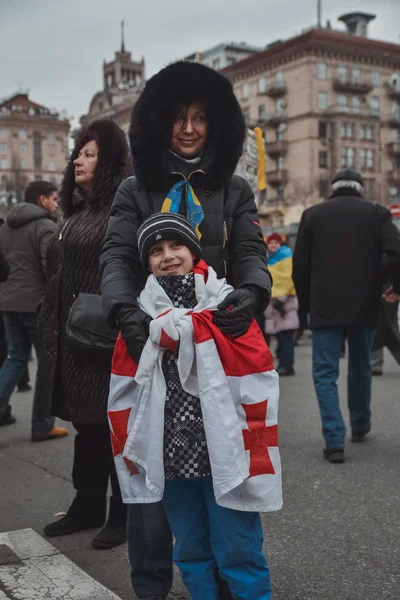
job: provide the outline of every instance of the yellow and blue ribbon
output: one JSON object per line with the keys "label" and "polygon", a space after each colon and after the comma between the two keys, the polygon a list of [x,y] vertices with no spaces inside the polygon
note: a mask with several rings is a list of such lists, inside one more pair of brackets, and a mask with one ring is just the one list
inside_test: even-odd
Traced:
{"label": "yellow and blue ribbon", "polygon": [[198,228],[206,216],[199,200],[196,195],[195,191],[187,180],[181,180],[174,185],[169,192],[162,205],[161,212],[166,213],[170,212],[175,213],[179,213],[181,202],[184,195],[186,196],[186,215],[198,238],[201,239],[202,235]]}

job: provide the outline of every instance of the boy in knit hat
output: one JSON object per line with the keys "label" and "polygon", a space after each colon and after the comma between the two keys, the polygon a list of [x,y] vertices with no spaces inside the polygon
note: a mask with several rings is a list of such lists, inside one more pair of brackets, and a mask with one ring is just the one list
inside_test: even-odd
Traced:
{"label": "boy in knit hat", "polygon": [[[184,345],[184,329],[179,330],[178,317],[174,322],[181,336],[176,341],[170,330],[161,326],[160,346],[163,350],[161,365],[165,388],[165,405],[160,397],[161,383],[156,384],[157,393],[151,399],[150,418],[146,421],[146,407],[140,410],[140,424],[143,429],[142,441],[130,439],[130,430],[135,429],[136,418],[131,420],[129,408],[115,410],[117,401],[121,397],[120,380],[115,386],[118,390],[113,397],[114,380],[122,375],[121,349],[116,345],[109,403],[109,415],[113,438],[117,437],[119,425],[118,414],[128,414],[126,425],[128,430],[119,446],[115,444],[119,456],[123,457],[125,471],[121,474],[121,466],[117,469],[125,502],[145,502],[144,481],[150,490],[147,502],[153,501],[158,488],[164,487],[160,493],[171,529],[175,537],[174,558],[193,600],[215,600],[219,598],[215,575],[217,567],[221,576],[229,585],[233,598],[243,600],[270,600],[272,591],[268,566],[262,550],[263,535],[259,511],[246,507],[238,511],[216,500],[213,457],[209,452],[213,446],[207,425],[209,415],[203,420],[202,399],[186,390],[191,387],[187,381],[183,385],[180,367],[180,351],[186,361],[188,347]],[[206,286],[215,291],[215,307],[232,288],[223,281],[201,259],[202,254],[200,243],[188,220],[180,214],[168,213],[157,213],[148,218],[138,230],[138,245],[141,262],[151,274],[139,300],[143,309],[154,318],[150,330],[150,338],[154,337],[154,327],[176,309],[184,309],[183,316],[189,315],[204,302]],[[153,361],[147,344],[138,365],[133,372],[139,383],[145,381],[139,371],[148,372],[159,364],[159,358]],[[164,432],[161,450],[150,442],[142,456],[138,448],[145,438],[150,439],[156,436],[159,429],[157,417],[164,406]],[[154,455],[162,456],[165,482],[157,482],[149,463]],[[171,307],[167,312],[158,299],[157,286],[162,288],[161,296],[170,301]],[[128,486],[139,485],[134,492],[124,492],[124,480]],[[137,483],[142,472],[141,467],[146,467],[142,485]],[[235,506],[234,501],[229,498],[226,503]],[[240,503],[246,492],[239,493]],[[222,454],[218,456],[219,462],[224,462]],[[200,271],[207,274],[198,279]],[[132,395],[130,387],[125,396]],[[267,510],[275,510],[281,506],[276,506]],[[216,362],[212,369],[219,369]],[[144,405],[141,398],[137,404]],[[256,496],[249,495],[252,502]]]}

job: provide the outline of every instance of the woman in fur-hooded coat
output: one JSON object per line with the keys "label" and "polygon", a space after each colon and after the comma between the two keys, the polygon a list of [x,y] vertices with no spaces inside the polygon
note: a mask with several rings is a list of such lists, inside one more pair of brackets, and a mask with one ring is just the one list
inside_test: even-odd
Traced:
{"label": "woman in fur-hooded coat", "polygon": [[[72,422],[77,431],[73,471],[73,482],[78,494],[65,518],[45,527],[46,535],[61,535],[85,528],[104,524],[107,483],[113,463],[107,421],[107,402],[111,363],[109,358],[89,355],[72,351],[66,343],[65,326],[73,300],[72,290],[64,268],[60,251],[61,244],[76,293],[100,294],[100,277],[99,258],[114,195],[122,181],[131,174],[131,159],[125,133],[111,120],[99,120],[81,130],[66,168],[60,191],[60,204],[64,218],[62,240],[56,235],[50,243],[47,255],[47,287],[39,317],[39,326],[43,347],[39,368],[35,402],[50,414]],[[84,176],[89,177],[89,182],[79,184]],[[87,149],[94,142],[94,151]]]}
{"label": "woman in fur-hooded coat", "polygon": [[[141,265],[138,250],[137,230],[145,219],[157,212],[179,212],[188,217],[193,227],[197,226],[204,260],[222,277],[226,276],[235,289],[235,299],[230,298],[228,303],[238,309],[229,316],[227,306],[219,310],[220,328],[238,335],[246,330],[254,313],[265,308],[270,297],[271,281],[267,266],[266,252],[253,193],[248,183],[234,173],[242,152],[246,129],[243,115],[230,83],[225,77],[206,66],[194,63],[177,62],[167,66],[149,80],[133,110],[129,135],[135,176],[127,179],[119,188],[114,201],[101,258],[103,299],[109,321],[118,323],[130,354],[137,361],[147,337],[146,327],[136,301],[148,275]],[[167,596],[172,585],[172,537],[162,506],[158,503],[144,506],[136,504],[130,506],[128,528],[128,543],[134,590],[139,598],[154,595]],[[189,140],[192,136],[191,111],[195,105],[201,109],[201,118],[207,122],[208,130],[205,143],[195,155],[178,151],[173,143],[175,129],[180,123],[181,131],[178,135]],[[200,205],[200,222],[191,222],[191,210],[198,214]],[[232,598],[227,590],[221,590],[220,598]],[[148,564],[153,565],[152,572],[148,572]]]}

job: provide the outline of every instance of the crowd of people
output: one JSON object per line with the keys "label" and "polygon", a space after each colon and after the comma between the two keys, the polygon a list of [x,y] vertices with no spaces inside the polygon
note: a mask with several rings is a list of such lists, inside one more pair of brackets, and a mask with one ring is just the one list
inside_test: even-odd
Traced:
{"label": "crowd of people", "polygon": [[[111,120],[97,120],[79,132],[59,190],[45,180],[29,183],[24,201],[11,210],[0,230],[0,305],[8,351],[0,370],[0,425],[13,425],[10,397],[22,379],[34,346],[38,361],[32,416],[31,440],[37,442],[65,437],[68,430],[55,426],[55,417],[71,422],[76,432],[71,472],[75,496],[64,517],[44,526],[45,536],[61,536],[96,527],[93,548],[108,549],[127,541],[133,588],[139,599],[162,600],[171,592],[174,560],[193,600],[271,600],[272,590],[268,565],[262,550],[263,535],[259,513],[281,507],[281,473],[277,434],[278,376],[295,376],[295,335],[300,326],[299,315],[307,315],[312,333],[312,372],[321,417],[324,442],[323,455],[331,463],[344,463],[346,429],[339,405],[337,385],[342,344],[347,339],[349,356],[348,399],[352,442],[362,442],[371,429],[371,375],[383,373],[382,347],[387,346],[400,364],[400,337],[396,318],[400,292],[400,236],[387,209],[364,200],[362,176],[350,168],[333,176],[331,198],[304,211],[293,252],[276,231],[265,242],[251,186],[234,172],[243,149],[246,129],[242,112],[227,78],[203,65],[177,61],[148,80],[132,114],[129,137]],[[278,365],[275,372],[269,345],[275,336]],[[112,492],[107,509],[108,485]]]}

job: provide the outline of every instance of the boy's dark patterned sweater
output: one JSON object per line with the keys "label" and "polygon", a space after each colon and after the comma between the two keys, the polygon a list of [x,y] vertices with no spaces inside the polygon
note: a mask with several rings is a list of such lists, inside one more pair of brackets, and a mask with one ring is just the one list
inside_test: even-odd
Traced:
{"label": "boy's dark patterned sweater", "polygon": [[[191,396],[182,389],[176,362],[179,350],[174,352],[167,350],[164,355],[163,362],[163,372],[166,382],[165,424],[164,429],[164,462],[165,478],[169,480],[196,478],[210,475],[211,471],[199,398]],[[193,309],[197,303],[195,292],[194,273],[184,275],[176,275],[164,277],[158,277],[157,280],[171,300],[175,307]]]}

